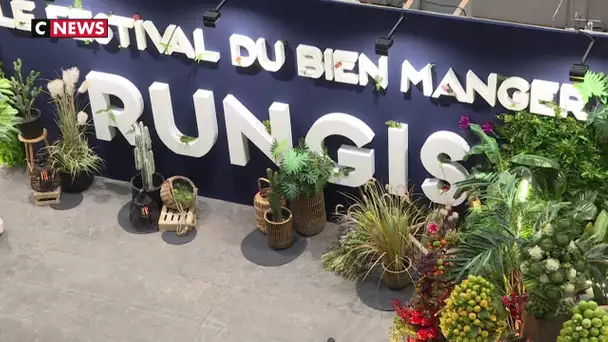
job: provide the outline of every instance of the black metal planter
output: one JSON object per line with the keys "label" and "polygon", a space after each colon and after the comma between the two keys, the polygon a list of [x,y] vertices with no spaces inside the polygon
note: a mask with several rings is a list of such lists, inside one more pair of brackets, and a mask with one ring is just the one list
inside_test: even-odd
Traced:
{"label": "black metal planter", "polygon": [[163,204],[160,194],[160,190],[162,185],[165,180],[164,176],[158,173],[153,173],[153,185],[151,190],[147,191],[143,191],[143,183],[141,173],[139,173],[131,179],[132,191],[132,201],[142,192],[151,198],[159,208],[162,208]]}
{"label": "black metal planter", "polygon": [[394,7],[403,7],[405,1],[403,0],[359,0],[359,2],[364,3],[379,5],[389,6]]}
{"label": "black metal planter", "polygon": [[24,119],[23,122],[18,125],[18,128],[22,137],[27,140],[31,140],[40,137],[43,133],[43,127],[42,123],[40,119],[41,118],[41,114],[40,110],[36,109],[32,109],[32,115],[29,119]]}
{"label": "black metal planter", "polygon": [[59,171],[60,180],[61,188],[62,192],[67,193],[79,193],[84,191],[88,189],[92,184],[94,179],[94,175],[85,171],[80,171],[74,175],[72,174]]}

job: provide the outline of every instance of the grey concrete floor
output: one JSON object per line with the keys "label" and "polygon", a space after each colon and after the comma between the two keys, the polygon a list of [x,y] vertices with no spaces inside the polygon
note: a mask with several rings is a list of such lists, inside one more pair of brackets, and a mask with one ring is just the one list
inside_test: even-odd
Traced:
{"label": "grey concrete floor", "polygon": [[363,304],[356,294],[354,282],[346,281],[323,270],[320,257],[335,235],[335,228],[328,226],[324,233],[309,239],[307,249],[294,262],[278,267],[261,267],[245,259],[241,252],[241,241],[254,229],[253,208],[199,197],[200,212],[197,237],[188,244],[178,246],[166,244],[159,233],[140,235],[127,233],[117,223],[117,212],[130,198],[129,184],[101,178],[84,195],[82,203],[74,209],[62,211],[34,206],[29,199],[31,191],[23,172],[3,169],[0,175],[0,215],[5,221],[5,232],[0,238],[0,342],[128,341],[283,342],[325,342],[331,336],[338,342],[364,342],[387,341],[393,313],[376,311]]}

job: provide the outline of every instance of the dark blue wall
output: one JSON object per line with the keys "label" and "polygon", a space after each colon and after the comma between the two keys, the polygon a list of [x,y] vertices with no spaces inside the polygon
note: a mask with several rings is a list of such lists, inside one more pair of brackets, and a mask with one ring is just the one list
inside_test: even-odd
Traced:
{"label": "dark blue wall", "polygon": [[[205,196],[250,204],[256,187],[256,179],[271,163],[255,147],[251,147],[251,162],[245,167],[230,165],[225,133],[222,100],[227,94],[233,94],[261,119],[267,118],[268,108],[273,101],[285,102],[291,106],[294,139],[304,136],[309,128],[321,115],[335,111],[349,113],[362,119],[377,133],[371,146],[376,150],[376,178],[387,180],[387,137],[385,120],[397,120],[410,124],[410,178],[415,185],[428,176],[420,164],[418,152],[428,135],[438,130],[458,131],[458,120],[461,114],[470,113],[475,121],[491,120],[502,108],[491,109],[482,102],[474,107],[455,103],[447,106],[425,98],[417,89],[407,96],[399,92],[401,62],[406,59],[419,68],[429,62],[436,63],[436,84],[451,66],[462,79],[470,68],[483,78],[490,72],[533,79],[567,82],[569,67],[581,57],[589,41],[581,35],[409,14],[397,34],[389,59],[389,87],[385,95],[376,95],[372,82],[364,88],[296,77],[294,49],[299,43],[362,52],[374,57],[374,42],[380,35],[385,35],[398,17],[396,12],[319,1],[271,0],[231,0],[224,8],[217,29],[204,29],[208,49],[222,52],[222,57],[217,68],[195,63],[180,56],[160,56],[152,48],[145,52],[118,50],[116,40],[111,46],[85,45],[69,40],[55,42],[28,38],[29,33],[0,28],[0,60],[7,62],[21,56],[26,68],[39,69],[44,77],[51,79],[60,68],[78,66],[84,75],[91,70],[119,74],[131,80],[142,92],[146,107],[142,120],[153,128],[147,89],[154,81],[170,83],[178,126],[185,134],[194,135],[192,94],[199,88],[214,90],[220,134],[216,145],[207,156],[197,159],[177,155],[170,151],[154,136],[157,169],[165,175],[182,174],[192,178]],[[202,25],[202,13],[217,3],[208,1],[112,0],[101,1],[83,0],[84,7],[94,11],[129,16],[135,12],[153,21],[162,32],[168,23],[180,25],[187,33]],[[264,36],[268,41],[287,40],[290,44],[286,65],[280,73],[273,74],[263,71],[239,72],[230,64],[228,38],[233,33],[245,34],[254,39]],[[134,174],[131,148],[121,136],[110,142],[92,141],[107,162],[106,176],[126,180]],[[608,39],[598,41],[589,61],[595,70],[608,70]],[[340,199],[333,186],[327,190],[328,207]],[[52,110],[41,100],[47,125],[52,128]],[[330,139],[329,147],[334,153],[341,139]],[[36,15],[44,18],[44,2],[40,0]],[[9,1],[1,0],[4,13],[10,13]],[[56,4],[69,4],[66,0]]]}

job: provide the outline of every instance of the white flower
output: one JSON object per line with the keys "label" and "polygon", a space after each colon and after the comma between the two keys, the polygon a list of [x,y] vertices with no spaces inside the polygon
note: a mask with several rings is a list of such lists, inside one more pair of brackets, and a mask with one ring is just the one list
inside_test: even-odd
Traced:
{"label": "white flower", "polygon": [[542,233],[542,235],[547,236],[553,236],[554,231],[553,226],[549,223],[543,228]]}
{"label": "white flower", "polygon": [[548,272],[553,272],[558,270],[560,265],[559,261],[555,259],[550,258],[545,261],[545,267]]}
{"label": "white flower", "polygon": [[440,215],[443,216],[448,216],[448,211],[444,209],[440,209],[439,212]]}
{"label": "white flower", "polygon": [[88,115],[86,112],[82,111],[80,111],[77,115],[77,121],[78,125],[82,125],[81,126],[86,124],[88,120]]}
{"label": "white flower", "polygon": [[573,268],[570,268],[567,272],[567,277],[569,280],[573,280],[575,279],[577,275],[577,271]]}
{"label": "white flower", "polygon": [[89,84],[88,80],[85,80],[80,86],[78,90],[78,93],[82,94],[87,92],[89,88]]}
{"label": "white flower", "polygon": [[567,249],[569,253],[574,253],[578,251],[578,248],[574,242],[575,241],[570,241],[569,245],[568,245]]}
{"label": "white flower", "polygon": [[56,99],[63,96],[65,93],[64,86],[65,86],[64,82],[60,79],[56,79],[51,81],[47,83],[47,88],[53,99]]}
{"label": "white flower", "polygon": [[563,291],[569,294],[570,293],[574,292],[575,288],[573,284],[564,284],[562,287]]}
{"label": "white flower", "polygon": [[73,94],[75,89],[75,85],[78,81],[80,73],[78,68],[77,67],[73,67],[66,70],[62,70],[62,79],[66,86],[66,93],[71,94]]}
{"label": "white flower", "polygon": [[534,243],[538,242],[541,238],[542,236],[540,231],[538,231],[533,235],[532,240]]}
{"label": "white flower", "polygon": [[458,212],[453,212],[452,215],[456,221],[459,217],[459,216]]}
{"label": "white flower", "polygon": [[535,246],[529,249],[528,248],[528,253],[533,260],[541,260],[543,257],[543,251],[539,246]]}
{"label": "white flower", "polygon": [[544,274],[540,276],[539,279],[541,283],[548,283],[549,281],[548,275]]}

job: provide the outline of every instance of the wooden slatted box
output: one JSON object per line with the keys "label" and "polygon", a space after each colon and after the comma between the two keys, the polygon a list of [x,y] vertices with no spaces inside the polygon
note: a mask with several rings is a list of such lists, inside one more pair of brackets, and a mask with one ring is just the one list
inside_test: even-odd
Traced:
{"label": "wooden slatted box", "polygon": [[[179,211],[167,208],[166,206],[163,206],[160,216],[158,225],[159,231],[166,232],[175,232],[177,229],[182,218],[182,213],[181,215]],[[187,211],[184,215],[186,215],[186,224],[190,227],[190,231],[196,229],[196,213],[194,207]]]}

